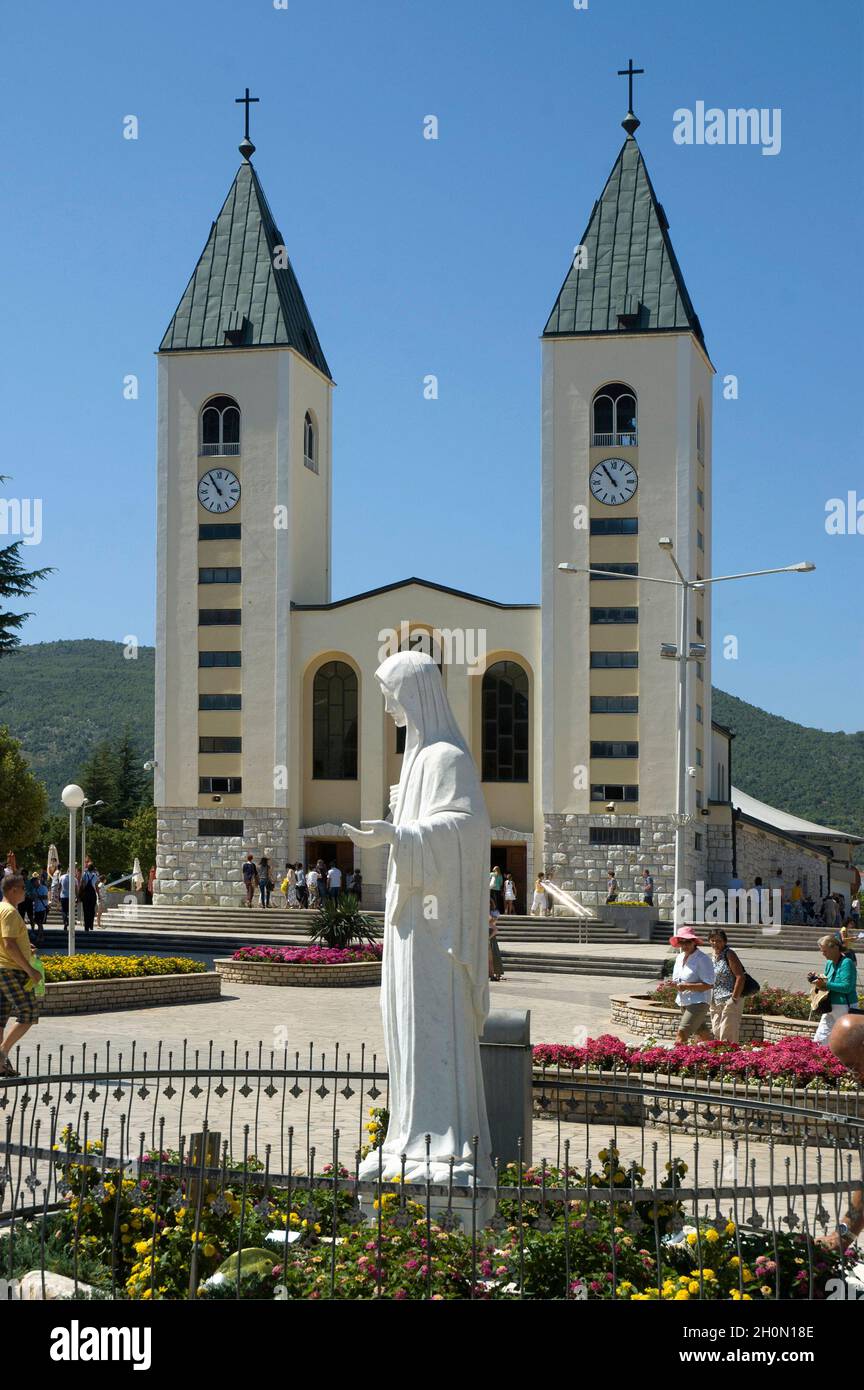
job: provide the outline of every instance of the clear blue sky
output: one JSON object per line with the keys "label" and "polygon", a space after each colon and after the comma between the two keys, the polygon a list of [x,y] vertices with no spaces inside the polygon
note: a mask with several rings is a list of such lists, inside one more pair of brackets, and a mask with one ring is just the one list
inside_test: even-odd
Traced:
{"label": "clear blue sky", "polygon": [[[233,102],[247,84],[262,102],[252,110],[256,166],[284,236],[336,380],[334,597],[417,574],[510,602],[539,599],[539,336],[577,242],[620,146],[627,84],[614,74],[630,57],[648,72],[637,81],[639,139],[718,373],[740,377],[739,401],[715,400],[715,573],[815,559],[817,573],[719,587],[715,603],[715,684],[777,713],[821,728],[861,728],[863,537],[825,535],[825,500],[864,488],[860,454],[862,7],[859,0],[723,0],[593,0],[580,12],[567,0],[366,0],[290,0],[284,12],[267,0],[150,0],[142,6],[87,0],[78,5],[18,5],[5,16],[2,384],[5,444],[0,471],[14,475],[11,493],[44,498],[44,539],[26,558],[58,569],[38,590],[24,639],[154,637],[155,351],[238,165],[241,110]],[[706,105],[782,108],[782,152],[674,144],[672,111]],[[424,374],[440,377],[439,401],[422,400]],[[722,660],[720,638],[738,636],[739,660]],[[440,140],[422,139],[422,117],[439,116]],[[139,401],[123,400],[122,378],[139,375]],[[122,139],[122,118],[139,117],[140,139]]]}

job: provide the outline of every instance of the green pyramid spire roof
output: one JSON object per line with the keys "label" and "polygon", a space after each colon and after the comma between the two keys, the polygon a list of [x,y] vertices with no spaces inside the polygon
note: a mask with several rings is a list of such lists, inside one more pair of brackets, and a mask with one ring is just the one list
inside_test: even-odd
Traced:
{"label": "green pyramid spire roof", "polygon": [[593,333],[691,330],[704,347],[703,333],[668,236],[668,220],[657,200],[639,146],[631,133],[627,136],[599,200],[595,204],[580,244],[585,248],[587,263],[582,269],[571,266],[545,328],[543,336],[576,335]]}
{"label": "green pyramid spire roof", "polygon": [[269,346],[290,346],[327,376],[331,375],[310,315],[253,165],[244,159],[210,234],[193,274],[160,345],[160,351]]}

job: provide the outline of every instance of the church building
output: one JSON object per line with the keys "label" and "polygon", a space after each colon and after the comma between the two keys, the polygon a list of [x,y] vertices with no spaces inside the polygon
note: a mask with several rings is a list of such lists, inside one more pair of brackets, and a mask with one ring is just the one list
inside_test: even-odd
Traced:
{"label": "church building", "polygon": [[[245,853],[267,854],[280,880],[285,862],[331,862],[363,872],[365,906],[381,906],[387,850],[356,850],[341,825],[384,817],[401,768],[401,744],[373,675],[382,659],[401,646],[430,651],[440,663],[449,700],[479,768],[492,824],[492,862],[514,875],[522,912],[540,870],[589,907],[605,900],[607,866],[614,865],[622,898],[638,897],[643,866],[653,873],[660,908],[669,908],[674,881],[677,664],[659,654],[679,633],[679,589],[638,576],[675,577],[658,539],[669,538],[684,574],[699,579],[711,574],[712,362],[635,134],[639,121],[628,111],[624,139],[542,331],[542,604],[505,604],[417,576],[335,600],[331,591],[333,378],[315,327],[244,139],[243,160],[158,351],[158,540],[155,795],[158,831],[156,903],[238,905]],[[711,592],[695,591],[689,639],[706,651],[688,667],[686,882],[727,887],[746,856],[747,872],[805,878],[813,895],[829,883],[847,893],[854,837],[819,826],[776,824],[736,804],[731,778],[732,733],[711,721]],[[595,574],[561,571],[563,561]]]}

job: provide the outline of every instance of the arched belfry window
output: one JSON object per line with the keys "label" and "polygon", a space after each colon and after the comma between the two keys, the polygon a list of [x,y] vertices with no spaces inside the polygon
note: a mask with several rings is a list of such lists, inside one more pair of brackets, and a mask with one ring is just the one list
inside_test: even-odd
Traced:
{"label": "arched belfry window", "polygon": [[696,445],[698,461],[704,463],[705,451],[705,432],[704,409],[702,401],[700,399],[697,406],[696,429]]}
{"label": "arched belfry window", "polygon": [[358,761],[358,683],[355,671],[344,662],[330,661],[321,666],[314,676],[313,687],[313,780],[356,780]]}
{"label": "arched belfry window", "polygon": [[492,664],[485,673],[482,682],[482,780],[489,782],[527,782],[529,749],[529,686],[527,672],[517,663],[505,660]]}
{"label": "arched belfry window", "polygon": [[616,447],[636,446],[637,442],[637,404],[635,392],[628,385],[619,382],[605,385],[595,394],[592,410],[592,442],[593,446]]}
{"label": "arched belfry window", "polygon": [[307,410],[304,420],[304,463],[306,467],[317,473],[318,469],[318,436],[315,421],[311,413]]}
{"label": "arched belfry window", "polygon": [[200,451],[201,456],[237,456],[240,451],[240,410],[236,401],[228,396],[222,395],[210,398],[201,410]]}

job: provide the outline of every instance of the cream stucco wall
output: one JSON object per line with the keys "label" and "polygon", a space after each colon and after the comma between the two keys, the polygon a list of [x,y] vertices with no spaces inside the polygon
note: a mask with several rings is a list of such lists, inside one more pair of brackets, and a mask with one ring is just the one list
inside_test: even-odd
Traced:
{"label": "cream stucco wall", "polygon": [[[596,581],[556,569],[561,560],[584,566],[604,561],[639,561],[640,574],[673,577],[672,567],[656,545],[660,535],[672,535],[684,572],[705,574],[710,563],[710,403],[712,367],[690,333],[596,335],[543,341],[542,470],[543,585],[543,807],[551,813],[585,814],[591,809],[589,784],[595,781],[639,781],[639,811],[647,815],[669,814],[675,807],[675,733],[676,665],[659,660],[660,642],[678,640],[675,589],[631,581]],[[639,694],[638,736],[640,763],[589,760],[589,739],[603,737],[589,714],[589,694]],[[612,380],[627,383],[638,401],[638,447],[594,448],[591,443],[591,405],[598,388]],[[590,496],[589,471],[602,457],[627,457],[639,475],[639,487],[632,501],[616,507],[602,505]],[[703,704],[705,725],[710,728],[710,661],[706,658],[703,681],[697,683],[693,666],[689,705],[691,762],[697,745],[695,703]],[[585,517],[639,517],[637,537],[591,537]],[[590,670],[590,651],[630,651],[639,648],[638,670]],[[590,606],[638,606],[639,625],[590,625]],[[706,462],[696,467],[696,413],[700,397],[705,411]],[[705,552],[696,552],[696,485],[703,479]],[[629,717],[617,716],[625,737],[631,737]],[[573,773],[589,766],[588,786]],[[701,775],[689,789],[702,786]]]}

